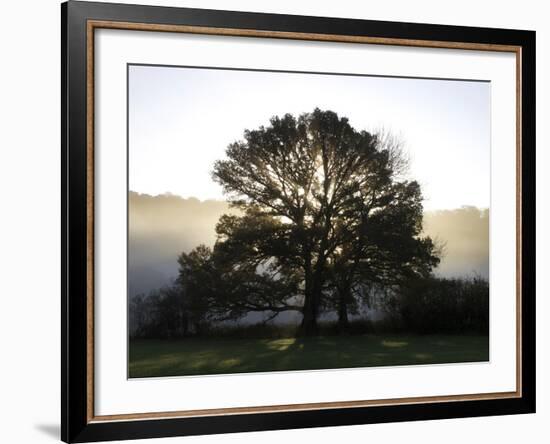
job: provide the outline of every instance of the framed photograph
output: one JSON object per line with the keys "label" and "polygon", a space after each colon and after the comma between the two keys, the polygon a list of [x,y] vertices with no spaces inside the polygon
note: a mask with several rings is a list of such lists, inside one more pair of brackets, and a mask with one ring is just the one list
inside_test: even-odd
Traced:
{"label": "framed photograph", "polygon": [[69,1],[62,6],[62,440],[82,442],[525,413],[535,412],[535,32],[527,31]]}

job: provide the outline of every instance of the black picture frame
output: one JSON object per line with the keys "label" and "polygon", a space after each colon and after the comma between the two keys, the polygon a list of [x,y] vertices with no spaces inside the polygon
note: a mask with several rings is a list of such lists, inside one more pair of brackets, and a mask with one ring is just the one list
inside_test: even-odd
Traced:
{"label": "black picture frame", "polygon": [[[61,428],[62,440],[66,442],[82,442],[301,428],[527,413],[535,413],[535,108],[535,31],[527,31],[300,16],[70,1],[61,5],[62,162],[61,166],[62,212],[62,290],[61,337],[62,341]],[[521,395],[511,398],[432,402],[350,407],[340,407],[311,410],[241,413],[228,415],[96,421],[90,417],[89,377],[92,370],[88,357],[90,336],[94,333],[87,299],[89,280],[89,243],[88,168],[87,145],[89,141],[87,97],[87,22],[97,20],[168,25],[178,25],[340,36],[366,36],[375,38],[446,42],[459,42],[492,45],[513,45],[521,48],[521,194],[521,258],[521,332]]]}

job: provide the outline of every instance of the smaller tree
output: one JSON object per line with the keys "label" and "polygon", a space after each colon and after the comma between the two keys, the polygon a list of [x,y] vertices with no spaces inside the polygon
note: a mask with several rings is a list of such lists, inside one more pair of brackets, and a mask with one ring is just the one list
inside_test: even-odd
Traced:
{"label": "smaller tree", "polygon": [[185,296],[182,301],[184,309],[187,314],[191,328],[198,334],[204,333],[215,318],[214,306],[213,301],[220,285],[219,281],[220,279],[219,273],[212,259],[212,249],[201,244],[189,253],[183,253],[178,257],[179,273],[176,284],[181,293]]}
{"label": "smaller tree", "polygon": [[130,302],[130,328],[131,336],[135,337],[164,338],[169,338],[185,336],[189,333],[189,326],[187,313],[183,304],[183,298],[180,289],[176,286],[165,286],[159,289],[152,291],[147,295],[137,295],[132,298]]}
{"label": "smaller tree", "polygon": [[[232,233],[231,240],[218,241],[213,249],[202,245],[187,254],[182,252],[178,260],[180,267],[177,283],[185,294],[186,309],[197,332],[203,331],[212,321],[237,320],[251,312],[269,312],[274,316],[286,310],[301,310],[299,306],[290,304],[289,297],[296,294],[296,281],[270,267],[260,270],[252,257],[248,254],[250,250],[254,250],[254,241],[244,242],[250,235],[249,231],[254,227],[261,230],[262,224],[239,224],[240,219],[234,219],[230,216],[223,216],[218,227],[219,234],[226,230]],[[258,242],[263,238],[251,236]]]}

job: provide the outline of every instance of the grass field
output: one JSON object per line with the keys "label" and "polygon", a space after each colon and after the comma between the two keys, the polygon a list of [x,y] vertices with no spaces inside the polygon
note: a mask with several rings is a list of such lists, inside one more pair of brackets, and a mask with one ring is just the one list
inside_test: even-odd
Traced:
{"label": "grass field", "polygon": [[129,361],[129,374],[130,378],[258,372],[401,365],[472,362],[487,361],[489,357],[489,342],[487,336],[403,335],[363,335],[359,336],[334,336],[303,338],[273,339],[228,339],[192,338],[180,340],[130,340]]}

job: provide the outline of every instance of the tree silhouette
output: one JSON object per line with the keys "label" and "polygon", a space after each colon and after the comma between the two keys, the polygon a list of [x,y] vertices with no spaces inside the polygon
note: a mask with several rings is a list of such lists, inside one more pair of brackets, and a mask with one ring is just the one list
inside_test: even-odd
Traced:
{"label": "tree silhouette", "polygon": [[[301,311],[301,307],[288,301],[298,292],[296,279],[274,276],[268,268],[262,272],[257,270],[252,252],[254,247],[244,243],[240,233],[232,231],[233,237],[226,242],[218,242],[213,250],[202,244],[187,254],[183,253],[178,257],[179,275],[176,283],[184,296],[186,309],[192,315],[191,320],[194,326],[207,326],[212,322],[238,319],[252,312],[272,311],[275,315],[283,311],[292,310]],[[231,226],[232,216],[223,216],[222,220],[225,227]],[[250,222],[245,217],[244,222]]]}
{"label": "tree silhouette", "polygon": [[333,300],[341,329],[345,331],[348,321],[348,307],[356,305],[356,299],[365,295],[365,290],[369,288],[396,287],[415,277],[427,277],[434,266],[439,263],[438,250],[429,237],[420,237],[422,229],[422,209],[420,188],[416,182],[395,183],[385,191],[388,203],[379,207],[377,211],[363,212],[363,202],[358,202],[355,213],[356,218],[350,217],[342,229],[343,233],[340,247],[333,252],[332,261],[331,278],[334,293]]}
{"label": "tree silhouette", "polygon": [[[274,311],[297,308],[292,298],[301,295],[301,303],[298,307],[303,314],[301,332],[305,335],[317,334],[317,321],[322,305],[327,298],[338,298],[342,307],[352,298],[352,289],[363,282],[390,282],[402,276],[429,271],[438,261],[432,240],[420,237],[422,226],[422,196],[418,183],[399,179],[399,155],[377,135],[355,130],[345,118],[339,118],[335,112],[316,109],[297,118],[289,114],[272,118],[270,126],[244,132],[244,140],[230,144],[226,151],[227,159],[215,162],[213,177],[222,186],[232,204],[242,211],[242,216],[223,216],[217,228],[219,238],[213,255],[229,270],[247,273],[236,287],[243,287],[255,275],[263,276],[263,285],[283,282],[281,293],[259,296],[261,292],[236,291],[245,306],[253,299],[255,308]],[[342,308],[342,317],[347,316],[347,309]]]}

